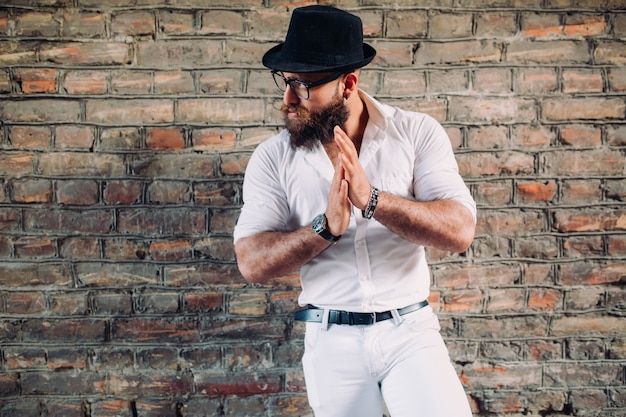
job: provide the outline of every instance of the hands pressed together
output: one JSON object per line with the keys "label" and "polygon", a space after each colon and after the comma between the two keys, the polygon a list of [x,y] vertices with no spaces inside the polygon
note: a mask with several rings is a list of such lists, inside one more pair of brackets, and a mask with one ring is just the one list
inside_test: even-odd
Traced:
{"label": "hands pressed together", "polygon": [[334,130],[334,139],[339,149],[335,167],[335,172],[328,198],[328,204],[326,215],[330,232],[335,235],[342,235],[349,226],[352,205],[362,210],[367,206],[371,190],[371,185],[359,160],[358,153],[353,142],[340,127],[336,126]]}

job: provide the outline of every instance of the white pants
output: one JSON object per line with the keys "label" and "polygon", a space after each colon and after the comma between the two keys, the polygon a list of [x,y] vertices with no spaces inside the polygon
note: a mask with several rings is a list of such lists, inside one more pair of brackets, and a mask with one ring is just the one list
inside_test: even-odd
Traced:
{"label": "white pants", "polygon": [[326,325],[306,322],[305,352],[302,360],[309,402],[314,411],[316,417],[381,417],[383,413],[383,399],[392,417],[470,417],[471,413],[468,401],[455,370],[450,361],[447,349],[439,332],[439,320],[429,306],[403,316],[398,320],[391,319],[368,326]]}

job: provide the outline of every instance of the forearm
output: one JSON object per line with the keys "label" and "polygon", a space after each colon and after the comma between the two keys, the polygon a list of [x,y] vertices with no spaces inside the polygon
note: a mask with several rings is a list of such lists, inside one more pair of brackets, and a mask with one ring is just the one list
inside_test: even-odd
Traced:
{"label": "forearm", "polygon": [[253,283],[262,283],[269,279],[291,273],[310,261],[325,249],[329,247],[330,243],[315,233],[309,225],[292,232],[264,232],[239,239],[235,245],[238,267],[244,278]]}
{"label": "forearm", "polygon": [[474,237],[475,227],[471,214],[467,208],[460,203],[450,200],[439,200],[428,202],[413,202],[381,191],[374,215],[375,219],[395,233],[407,240],[424,246],[457,252],[463,252],[469,247]]}

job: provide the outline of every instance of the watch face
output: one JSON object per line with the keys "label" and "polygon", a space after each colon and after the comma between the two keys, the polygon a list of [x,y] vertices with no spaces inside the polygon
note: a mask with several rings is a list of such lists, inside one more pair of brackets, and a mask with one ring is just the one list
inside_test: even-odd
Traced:
{"label": "watch face", "polygon": [[319,234],[319,233],[324,231],[326,229],[327,225],[326,218],[324,214],[320,214],[313,219],[312,223],[312,227],[315,232]]}

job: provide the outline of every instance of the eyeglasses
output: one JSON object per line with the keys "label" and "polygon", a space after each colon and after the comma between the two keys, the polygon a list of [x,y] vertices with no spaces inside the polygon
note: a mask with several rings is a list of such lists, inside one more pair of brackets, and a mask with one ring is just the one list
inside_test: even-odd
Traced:
{"label": "eyeglasses", "polygon": [[317,81],[309,83],[300,80],[284,77],[281,72],[272,71],[272,75],[275,83],[279,90],[284,93],[287,89],[288,85],[294,94],[299,98],[303,100],[309,99],[310,95],[309,89],[316,87],[335,80],[345,73],[345,72],[334,73]]}

